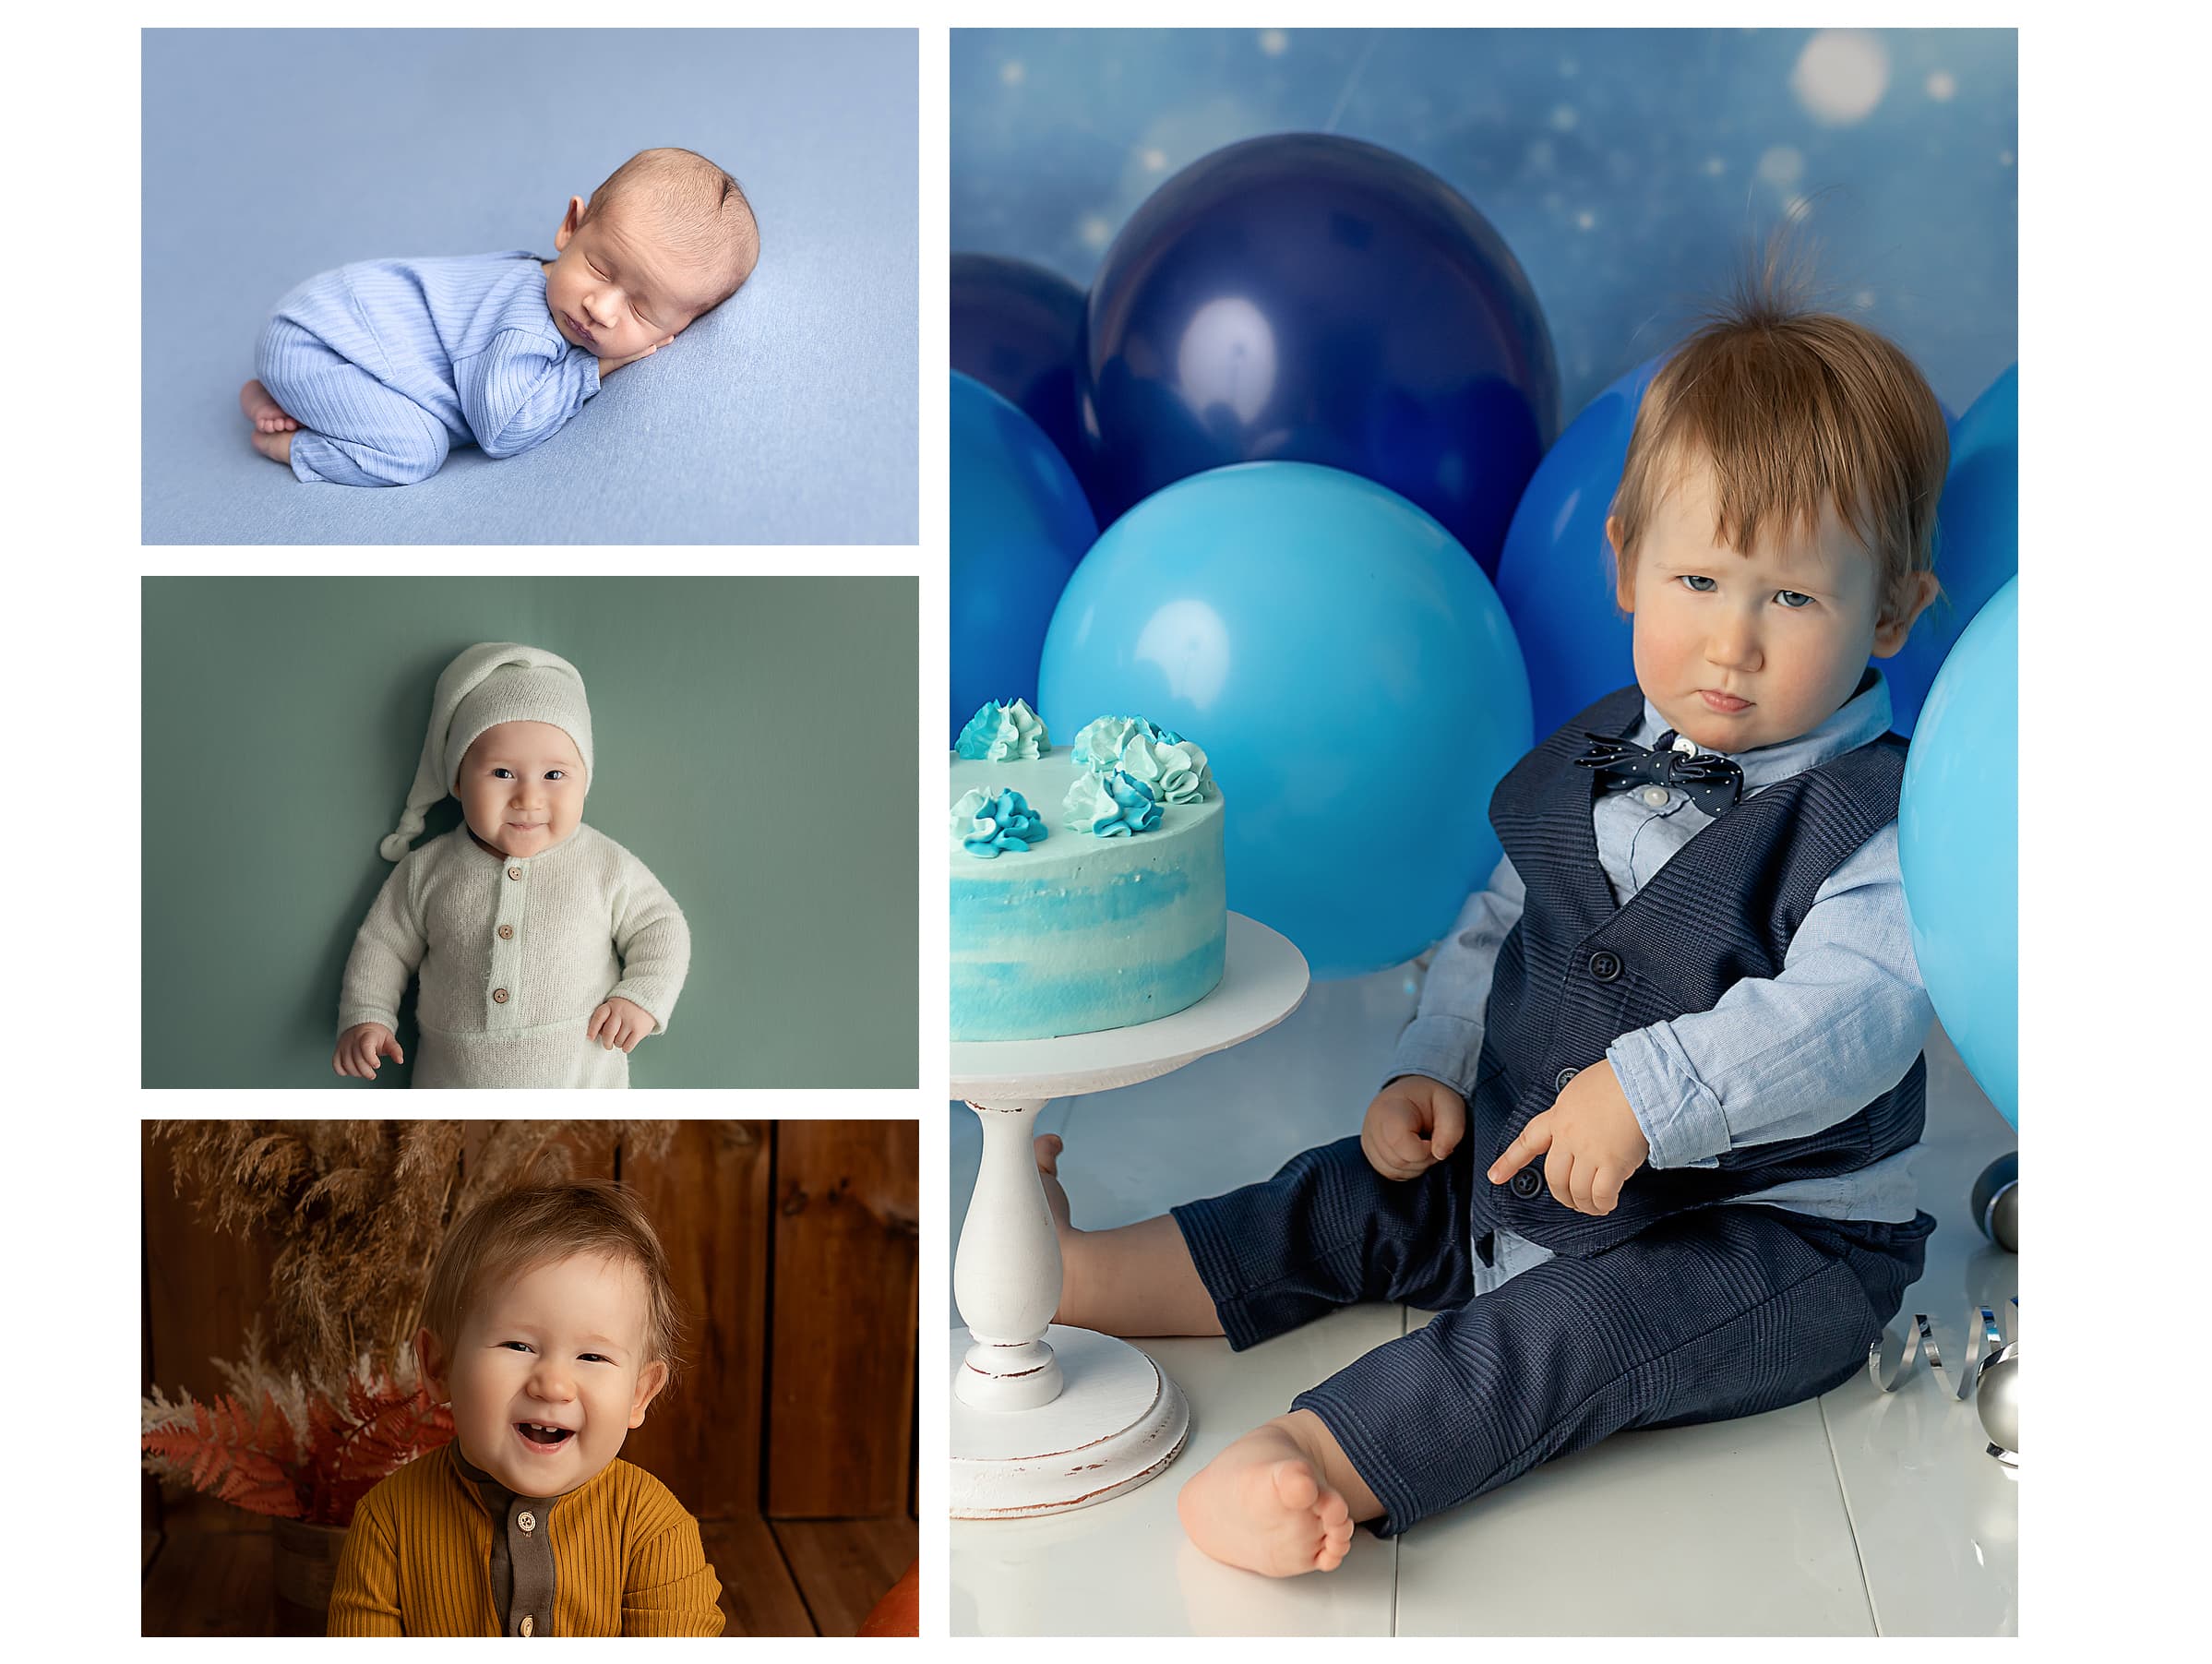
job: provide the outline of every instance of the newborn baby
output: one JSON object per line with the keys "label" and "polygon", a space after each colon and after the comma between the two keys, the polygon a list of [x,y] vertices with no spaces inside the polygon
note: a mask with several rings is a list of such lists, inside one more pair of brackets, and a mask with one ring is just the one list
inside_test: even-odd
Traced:
{"label": "newborn baby", "polygon": [[603,377],[653,353],[738,290],[758,263],[758,224],[737,183],[707,159],[682,149],[652,149],[630,158],[585,201],[571,197],[548,262],[529,252],[357,262],[315,277],[282,298],[259,339],[257,372],[239,395],[256,448],[305,481],[373,486],[418,483],[438,471],[452,443],[474,441],[491,458],[513,457],[548,439],[598,390]]}
{"label": "newborn baby", "polygon": [[[688,971],[689,932],[678,906],[637,856],[580,820],[594,766],[590,714],[579,672],[560,656],[514,643],[481,643],[461,652],[439,676],[421,761],[399,827],[379,847],[395,867],[360,928],[345,967],[333,1067],[337,1073],[373,1081],[382,1057],[406,1061],[396,1037],[399,1008],[410,977],[419,970],[419,1049],[411,1083],[425,1087],[628,1087],[627,1056],[644,1036],[664,1031]],[[450,793],[461,801],[464,824],[414,850],[426,809]]]}

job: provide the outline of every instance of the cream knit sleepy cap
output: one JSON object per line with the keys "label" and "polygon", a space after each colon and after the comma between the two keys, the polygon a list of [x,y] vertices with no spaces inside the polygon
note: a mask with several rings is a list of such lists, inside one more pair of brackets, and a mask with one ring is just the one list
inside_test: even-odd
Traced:
{"label": "cream knit sleepy cap", "polygon": [[585,767],[587,793],[595,777],[590,712],[580,674],[565,659],[543,650],[513,643],[479,643],[460,653],[438,676],[422,757],[398,829],[379,844],[382,857],[395,863],[405,857],[413,839],[424,830],[425,811],[454,790],[461,760],[473,740],[492,726],[509,721],[537,721],[557,726],[571,737]]}

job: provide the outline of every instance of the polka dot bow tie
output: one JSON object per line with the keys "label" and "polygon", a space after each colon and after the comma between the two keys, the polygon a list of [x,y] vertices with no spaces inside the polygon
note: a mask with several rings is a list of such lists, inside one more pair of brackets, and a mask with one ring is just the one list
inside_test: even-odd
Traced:
{"label": "polka dot bow tie", "polygon": [[1574,762],[1596,771],[1603,791],[1620,790],[1649,783],[1683,791],[1703,812],[1716,819],[1737,803],[1743,780],[1740,766],[1719,754],[1700,752],[1671,730],[1661,735],[1656,746],[1648,749],[1629,740],[1585,732],[1584,737],[1593,743]]}

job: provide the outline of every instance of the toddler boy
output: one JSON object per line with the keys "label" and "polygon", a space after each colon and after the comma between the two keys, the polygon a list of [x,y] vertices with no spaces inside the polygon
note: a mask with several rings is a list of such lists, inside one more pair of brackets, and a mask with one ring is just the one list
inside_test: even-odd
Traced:
{"label": "toddler boy", "polygon": [[[559,655],[515,643],[480,643],[460,652],[439,676],[420,763],[400,825],[378,847],[395,866],[359,929],[345,968],[333,1068],[338,1074],[373,1080],[383,1056],[405,1061],[395,1033],[408,979],[419,970],[420,1050],[412,1078],[413,1087],[628,1087],[628,1055],[643,1037],[664,1031],[688,971],[689,936],[681,911],[643,862],[580,820],[594,767],[590,712],[580,673]],[[449,793],[461,800],[464,824],[411,852],[428,808]]]}
{"label": "toddler boy", "polygon": [[1608,527],[1620,606],[1632,613],[1635,685],[1601,699],[1541,743],[1498,784],[1489,811],[1506,855],[1441,946],[1360,1134],[1294,1157],[1273,1179],[1114,1231],[1074,1231],[1054,1171],[1059,1141],[1037,1140],[1066,1264],[1060,1321],[1121,1334],[1222,1334],[1238,1349],[1356,1300],[1406,1302],[1441,1314],[1297,1397],[1289,1412],[1235,1442],[1182,1489],[1178,1511],[1195,1543],[1217,1559],[1278,1576],[1336,1566],[1358,1520],[1389,1536],[1618,1431],[1745,1416],[1810,1398],[1849,1379],[1919,1273],[1932,1218],[1918,1210],[1907,1164],[1922,1131],[1928,1002],[1913,955],[1898,869],[1895,818],[1905,750],[1871,655],[1893,655],[1937,592],[1931,544],[1949,449],[1941,406],[1907,356],[1857,322],[1796,308],[1756,285],[1723,308],[1661,368],[1642,402]]}
{"label": "toddler boy", "polygon": [[617,1457],[625,1437],[669,1383],[676,1364],[680,1321],[664,1253],[640,1205],[617,1183],[580,1182],[520,1188],[480,1203],[451,1228],[435,1262],[415,1347],[424,1381],[453,1408],[454,1441],[393,1472],[362,1498],[341,1555],[329,1605],[329,1635],[717,1635],[723,1626],[718,1579],[704,1557],[698,1524],[658,1479]]}
{"label": "toddler boy", "polygon": [[384,486],[417,483],[438,472],[451,444],[475,441],[488,457],[509,458],[547,440],[597,391],[604,377],[656,351],[740,288],[759,259],[759,227],[737,183],[708,160],[684,149],[655,149],[634,155],[585,200],[572,197],[555,237],[557,258],[547,262],[528,252],[358,262],[312,278],[280,301],[257,344],[257,372],[239,395],[256,448],[305,481]]}

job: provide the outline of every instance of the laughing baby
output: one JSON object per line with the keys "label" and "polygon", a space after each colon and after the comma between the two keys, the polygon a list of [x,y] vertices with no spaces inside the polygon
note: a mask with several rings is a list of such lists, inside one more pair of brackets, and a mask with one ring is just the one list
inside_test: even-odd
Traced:
{"label": "laughing baby", "polygon": [[452,444],[474,442],[491,458],[513,457],[547,440],[599,389],[603,377],[653,353],[737,291],[757,265],[758,224],[738,184],[713,162],[685,149],[653,149],[631,157],[586,200],[571,197],[555,236],[556,259],[527,252],[360,261],[312,278],[280,300],[257,343],[257,372],[239,395],[256,448],[303,481],[379,486],[420,483],[437,472]]}
{"label": "laughing baby", "polygon": [[331,1591],[328,1634],[350,1636],[719,1635],[721,1585],[705,1557],[698,1522],[658,1478],[618,1456],[626,1438],[670,1381],[678,1350],[679,1312],[665,1253],[639,1202],[618,1183],[553,1183],[508,1191],[475,1206],[448,1233],[433,1266],[415,1349],[423,1381],[452,1411],[454,1440],[389,1475],[364,1496],[347,1533]]}
{"label": "laughing baby", "polygon": [[[591,716],[580,673],[557,654],[512,643],[480,643],[460,653],[438,677],[421,760],[399,826],[378,847],[394,868],[360,928],[344,971],[334,1068],[341,1075],[373,1080],[383,1057],[406,1061],[396,1036],[399,1008],[411,976],[420,975],[414,1087],[628,1087],[628,1055],[642,1038],[664,1031],[688,971],[689,934],[679,907],[640,859],[580,820],[594,774]],[[463,824],[413,850],[428,808],[449,794],[461,800]]]}

